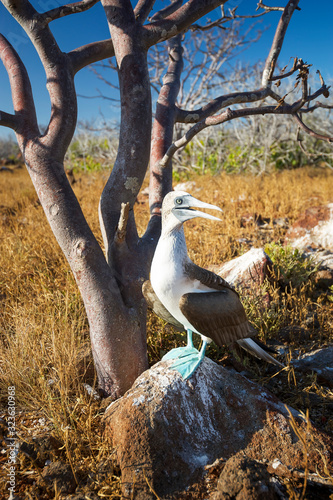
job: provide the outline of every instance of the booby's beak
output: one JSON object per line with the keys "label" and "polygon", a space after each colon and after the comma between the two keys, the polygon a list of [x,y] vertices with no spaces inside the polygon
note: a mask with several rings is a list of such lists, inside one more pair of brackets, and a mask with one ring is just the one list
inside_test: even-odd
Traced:
{"label": "booby's beak", "polygon": [[222,221],[219,218],[199,210],[195,210],[195,208],[201,208],[217,210],[224,212],[221,208],[201,201],[188,194],[186,195],[181,195],[175,198],[174,202],[174,206],[172,211],[176,218],[182,222],[184,222],[195,217],[199,217],[208,219]]}

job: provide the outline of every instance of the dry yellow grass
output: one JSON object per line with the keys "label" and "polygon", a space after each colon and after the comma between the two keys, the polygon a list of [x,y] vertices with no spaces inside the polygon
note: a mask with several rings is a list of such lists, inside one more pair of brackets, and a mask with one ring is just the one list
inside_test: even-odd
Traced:
{"label": "dry yellow grass", "polygon": [[[67,264],[50,230],[29,178],[25,170],[0,173],[0,374],[2,408],[7,407],[7,386],[15,386],[19,423],[32,414],[45,417],[50,433],[61,445],[58,455],[70,465],[78,481],[91,473],[87,486],[100,495],[118,499],[119,492],[119,478],[109,459],[111,452],[103,441],[100,426],[101,407],[83,389],[82,383],[87,380],[93,384],[88,326],[82,302]],[[196,185],[192,192],[194,196],[222,207],[224,211],[222,223],[193,220],[185,225],[190,256],[198,265],[207,266],[220,263],[248,250],[247,238],[257,247],[268,241],[280,241],[284,231],[273,225],[265,233],[257,231],[254,226],[240,227],[240,217],[246,213],[256,213],[268,218],[287,217],[292,223],[306,207],[333,202],[333,177],[331,171],[304,169],[260,177],[220,176],[193,176]],[[290,290],[283,300],[277,298],[276,304],[281,304],[275,316],[266,317],[255,300],[247,304],[249,315],[256,321],[263,338],[285,324],[301,324],[310,307],[312,298],[308,288],[296,291]],[[97,211],[99,197],[106,179],[106,173],[79,174],[74,189],[97,239],[101,241]],[[149,355],[151,362],[156,362],[164,351],[183,338],[150,314],[148,324]],[[321,338],[310,332],[308,344],[313,347],[332,339],[332,332],[326,327],[330,312],[324,301],[317,311],[320,324]],[[21,459],[18,481],[20,488],[30,488],[40,471],[28,456]],[[314,382],[312,377],[301,386],[290,383],[284,402],[293,403],[299,391],[312,390],[329,398],[333,395]],[[139,232],[143,232],[148,219],[147,200],[135,206]],[[224,350],[212,346],[207,353],[219,361],[224,355]],[[27,425],[18,426],[18,433],[27,439]],[[262,380],[264,376],[254,364],[255,377]],[[56,498],[45,490],[41,498]],[[276,387],[276,392],[283,397],[283,391]],[[32,475],[24,475],[28,469],[33,470]],[[297,343],[300,350],[305,348]]]}

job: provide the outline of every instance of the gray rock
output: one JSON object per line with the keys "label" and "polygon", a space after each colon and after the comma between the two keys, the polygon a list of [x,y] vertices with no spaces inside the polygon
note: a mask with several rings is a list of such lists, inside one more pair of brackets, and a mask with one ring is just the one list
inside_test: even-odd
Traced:
{"label": "gray rock", "polygon": [[308,247],[315,246],[321,247],[329,250],[333,250],[333,202],[325,206],[315,207],[311,207],[305,211],[291,227],[286,234],[285,243],[289,244],[294,247],[305,251]]}
{"label": "gray rock", "polygon": [[215,266],[211,268],[214,272],[218,274],[235,287],[240,287],[243,289],[252,289],[257,285],[261,285],[264,281],[266,277],[269,277],[272,264],[271,260],[262,248],[251,248],[250,250],[241,256],[219,266]]}
{"label": "gray rock", "polygon": [[333,345],[328,347],[323,348],[307,353],[300,357],[301,358],[293,362],[293,367],[304,372],[316,372],[320,378],[321,382],[325,383],[333,387]]}
{"label": "gray rock", "polygon": [[304,254],[307,257],[311,257],[315,263],[319,266],[319,269],[333,271],[333,252],[330,251],[325,249],[316,248],[314,249],[305,251]]}

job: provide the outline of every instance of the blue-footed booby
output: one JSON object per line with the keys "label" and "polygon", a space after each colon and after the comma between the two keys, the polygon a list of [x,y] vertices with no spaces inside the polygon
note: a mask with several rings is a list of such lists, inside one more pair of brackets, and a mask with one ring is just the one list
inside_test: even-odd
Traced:
{"label": "blue-footed booby", "polygon": [[[218,207],[205,203],[182,191],[172,191],[165,196],[162,206],[162,232],[153,257],[150,276],[151,283],[145,282],[143,292],[148,303],[158,315],[178,328],[187,330],[187,346],[173,349],[164,356],[163,360],[174,360],[170,368],[178,371],[184,379],[189,378],[200,364],[204,357],[207,343],[213,341],[220,346],[237,341],[242,347],[258,357],[269,362],[284,366],[265,351],[252,338],[257,332],[249,323],[243,306],[235,289],[221,277],[210,271],[202,268],[193,263],[188,256],[183,226],[184,221],[197,217],[221,221],[221,219],[196,209],[201,208],[223,211]],[[200,352],[193,346],[192,336],[193,332],[201,335],[203,343]]]}

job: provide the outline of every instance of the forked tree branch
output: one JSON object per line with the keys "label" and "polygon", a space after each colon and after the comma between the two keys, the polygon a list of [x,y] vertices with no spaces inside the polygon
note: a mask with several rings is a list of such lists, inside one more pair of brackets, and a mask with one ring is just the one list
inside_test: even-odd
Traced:
{"label": "forked tree branch", "polygon": [[211,101],[203,107],[196,110],[188,111],[181,109],[177,107],[176,121],[180,123],[197,123],[226,107],[236,104],[241,104],[255,102],[264,99],[269,96],[279,100],[281,96],[278,96],[267,87],[258,90],[243,92],[237,92],[218,97]]}
{"label": "forked tree branch", "polygon": [[333,105],[326,104],[318,101],[312,106],[311,106],[302,109],[302,113],[307,113],[312,112],[316,109],[320,108],[327,109],[333,109]]}
{"label": "forked tree branch", "polygon": [[[46,132],[40,139],[46,148],[51,149],[53,153],[61,164],[74,133],[77,117],[77,106],[73,75],[72,69],[69,63],[69,59],[60,49],[55,39],[48,26],[43,26],[38,22],[39,14],[34,8],[28,0],[1,0],[4,5],[26,32],[33,44],[38,54],[45,71],[47,82],[46,86],[49,93],[51,104],[51,117]],[[21,86],[23,90],[24,83]]]}
{"label": "forked tree branch", "polygon": [[[193,126],[179,139],[172,144],[160,162],[160,169],[166,168],[177,150],[181,149],[192,140],[194,136],[209,126],[219,125],[235,119],[254,115],[277,114],[289,114],[294,118],[299,126],[303,128],[306,132],[315,137],[329,142],[333,141],[332,137],[322,135],[317,133],[305,125],[297,114],[299,101],[298,102],[291,105],[281,102],[276,106],[271,106],[251,107],[234,110],[229,108],[220,114],[208,117],[200,121]],[[316,98],[319,91],[323,94],[327,90],[326,86],[316,92]],[[308,96],[304,101],[309,100],[312,96]],[[300,102],[304,103],[302,98]]]}
{"label": "forked tree branch", "polygon": [[[271,76],[270,82],[277,81],[288,77],[293,75],[297,70],[301,69],[304,65],[304,64],[301,59],[296,58],[295,56],[292,69],[286,73],[285,74],[285,69],[286,69],[288,65],[283,68],[282,69],[280,74],[275,76]],[[310,66],[312,65],[308,65],[306,66]]]}
{"label": "forked tree branch", "polygon": [[[172,14],[165,19],[153,22],[142,27],[142,39],[143,43],[147,49],[161,41],[166,40],[190,28],[191,24],[207,13],[208,13],[228,0],[189,0],[186,4],[179,8]],[[114,47],[111,39],[91,43],[73,50],[69,54],[72,64],[74,73],[92,63],[115,56]],[[151,7],[155,2],[152,0],[140,0],[134,10],[134,15],[138,24],[142,24],[145,20]]]}
{"label": "forked tree branch", "polygon": [[[235,104],[254,102],[261,100],[269,96],[278,101],[282,98],[271,89],[270,79],[273,74],[276,64],[278,56],[281,50],[285,34],[291,17],[297,6],[299,0],[290,0],[285,8],[278,24],[269,54],[264,67],[262,78],[262,88],[254,91],[234,93],[218,97],[213,100],[200,109],[189,111],[178,109],[176,120],[183,123],[196,123],[228,106]],[[298,66],[304,70],[304,64]],[[294,67],[292,71],[297,71]]]}

